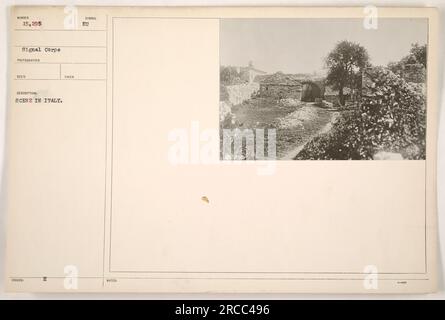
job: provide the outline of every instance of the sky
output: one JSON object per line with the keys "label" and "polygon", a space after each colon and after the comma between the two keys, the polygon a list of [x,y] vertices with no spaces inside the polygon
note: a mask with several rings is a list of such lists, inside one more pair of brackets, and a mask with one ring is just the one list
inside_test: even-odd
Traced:
{"label": "sky", "polygon": [[220,24],[220,65],[247,66],[251,60],[256,68],[271,73],[279,71],[286,73],[324,73],[324,59],[339,41],[346,40],[358,43],[367,49],[372,65],[386,65],[390,62],[397,61],[408,54],[412,43],[426,44],[428,28],[427,19],[391,18],[379,18],[377,29],[364,29],[363,24],[363,19],[354,19],[221,19]]}

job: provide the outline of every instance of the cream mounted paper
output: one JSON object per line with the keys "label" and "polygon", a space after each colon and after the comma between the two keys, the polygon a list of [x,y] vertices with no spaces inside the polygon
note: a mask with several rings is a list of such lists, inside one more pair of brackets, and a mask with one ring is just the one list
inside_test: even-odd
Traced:
{"label": "cream mounted paper", "polygon": [[418,293],[436,291],[436,167],[438,14],[434,8],[297,8],[234,8],[12,7],[10,22],[10,54],[7,162],[7,287],[10,291],[187,292],[293,292]]}

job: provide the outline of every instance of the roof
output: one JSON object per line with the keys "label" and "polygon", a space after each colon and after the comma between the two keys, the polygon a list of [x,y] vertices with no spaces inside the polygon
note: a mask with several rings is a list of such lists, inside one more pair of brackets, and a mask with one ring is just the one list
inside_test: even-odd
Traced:
{"label": "roof", "polygon": [[308,77],[302,76],[303,75],[286,74],[278,72],[267,76],[260,80],[261,85],[262,84],[284,85],[300,85],[305,81],[309,80]]}
{"label": "roof", "polygon": [[241,67],[241,70],[244,71],[253,71],[257,73],[263,74],[267,74],[267,72],[260,70],[249,66],[247,67]]}

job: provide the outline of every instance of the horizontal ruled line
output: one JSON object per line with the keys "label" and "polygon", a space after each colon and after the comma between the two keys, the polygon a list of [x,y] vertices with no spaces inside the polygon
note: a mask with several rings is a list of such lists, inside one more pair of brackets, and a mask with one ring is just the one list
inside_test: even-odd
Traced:
{"label": "horizontal ruled line", "polygon": [[90,32],[104,32],[107,30],[94,30],[76,29],[14,29],[14,31],[73,31]]}
{"label": "horizontal ruled line", "polygon": [[25,81],[46,81],[44,80],[53,81],[105,81],[108,79],[60,79],[56,78],[52,79],[45,79],[41,78],[37,79],[19,79],[15,78],[12,80]]}
{"label": "horizontal ruled line", "polygon": [[[172,274],[221,274],[302,274],[315,275],[319,274],[342,275],[369,275],[369,273],[359,272],[313,272],[277,271],[165,271],[157,270],[153,271],[139,270],[111,270],[108,272],[115,273],[149,273]],[[378,272],[379,275],[425,275],[425,272]]]}
{"label": "horizontal ruled line", "polygon": [[[286,281],[290,280],[305,281],[323,280],[336,281],[362,281],[367,279],[365,278],[300,278],[287,277],[273,278],[247,277],[192,277],[194,278],[186,277],[120,277],[115,277],[111,275],[105,278],[115,279],[130,280],[273,280]],[[27,276],[25,277],[9,277],[9,279],[40,279],[44,278],[51,279],[62,279],[67,278],[62,276]],[[430,278],[405,278],[401,279],[397,278],[383,278],[378,281],[428,281]],[[79,279],[101,279],[104,277],[96,277],[80,276]]]}
{"label": "horizontal ruled line", "polygon": [[16,61],[15,64],[75,64],[73,65],[82,64],[95,64],[104,65],[107,63],[105,62],[37,62],[39,61],[33,62],[26,62]]}
{"label": "horizontal ruled line", "polygon": [[56,48],[106,48],[106,46],[87,46],[83,45],[79,46],[69,46],[65,45],[59,46],[38,45],[16,45],[13,47],[20,47],[18,48],[29,47],[39,47]]}

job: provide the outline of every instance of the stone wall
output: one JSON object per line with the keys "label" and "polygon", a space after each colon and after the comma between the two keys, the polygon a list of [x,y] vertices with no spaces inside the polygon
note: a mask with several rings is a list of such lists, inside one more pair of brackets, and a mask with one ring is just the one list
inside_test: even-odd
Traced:
{"label": "stone wall", "polygon": [[255,83],[246,83],[226,86],[227,100],[231,105],[237,105],[251,98],[253,94],[257,92],[259,89],[259,84],[254,82]]}
{"label": "stone wall", "polygon": [[231,105],[228,103],[224,101],[220,101],[220,122],[223,122],[227,117],[232,115],[231,109]]}

